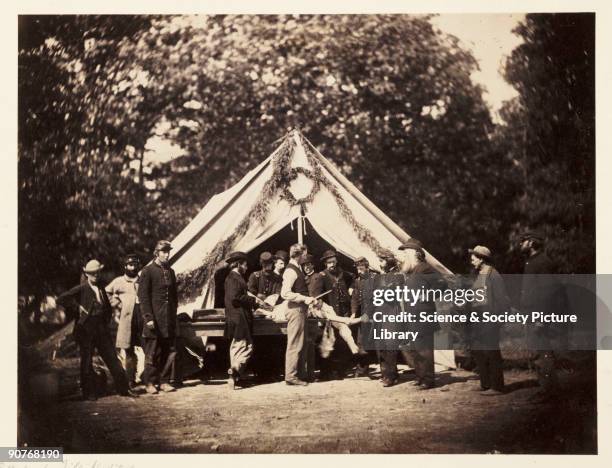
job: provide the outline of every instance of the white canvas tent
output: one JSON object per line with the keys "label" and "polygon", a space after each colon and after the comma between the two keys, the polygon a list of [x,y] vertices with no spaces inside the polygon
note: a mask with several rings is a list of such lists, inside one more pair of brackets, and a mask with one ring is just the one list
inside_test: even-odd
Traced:
{"label": "white canvas tent", "polygon": [[[299,132],[295,130],[288,134],[278,148],[233,187],[212,197],[201,211],[172,242],[174,248],[170,260],[179,279],[202,267],[204,263],[215,263],[212,268],[223,265],[223,256],[233,249],[259,255],[258,247],[290,224],[296,237],[290,243],[301,241],[309,245],[309,232],[304,233],[304,226],[310,225],[322,239],[348,258],[366,257],[372,265],[378,266],[377,248],[383,247],[398,253],[397,248],[411,237],[369,200]],[[194,309],[215,307],[215,283],[209,277],[195,295],[181,300],[179,311],[191,315]],[[271,181],[278,179],[280,171],[293,174],[288,184],[273,191]],[[440,272],[451,273],[438,261],[427,253],[427,261]],[[442,360],[450,366],[454,365],[452,353]],[[279,245],[277,249],[288,250],[288,245]],[[268,199],[262,204],[262,193],[266,193]],[[251,221],[254,211],[258,214],[257,220]]]}

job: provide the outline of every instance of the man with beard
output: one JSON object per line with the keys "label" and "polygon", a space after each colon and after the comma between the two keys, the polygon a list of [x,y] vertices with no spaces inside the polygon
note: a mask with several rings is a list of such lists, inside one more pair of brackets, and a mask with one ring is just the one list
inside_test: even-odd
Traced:
{"label": "man with beard", "polygon": [[136,303],[137,295],[137,281],[140,265],[138,256],[134,254],[129,254],[126,259],[124,265],[124,275],[116,277],[106,288],[112,308],[120,312],[115,346],[119,351],[119,358],[128,376],[131,386],[135,385],[138,378],[137,371],[139,367],[138,357],[143,352],[140,348],[142,328],[139,307]]}
{"label": "man with beard", "polygon": [[[480,378],[481,394],[487,396],[495,396],[503,394],[504,388],[503,362],[499,346],[501,325],[497,323],[471,323],[471,347]],[[472,310],[480,315],[486,311],[498,315],[510,309],[510,301],[502,277],[492,265],[492,253],[487,247],[479,245],[469,250],[471,263],[478,274],[472,286],[473,291],[483,290],[485,300],[472,304]]]}
{"label": "man with beard", "polygon": [[[147,393],[152,394],[158,393],[158,389],[164,392],[171,392],[176,390],[169,382],[175,369],[176,347],[177,311],[178,301],[175,271],[168,264],[169,257],[172,247],[169,241],[163,240],[157,243],[154,252],[154,260],[143,268],[138,283],[138,297],[144,325],[142,335],[144,340],[145,366],[142,378]],[[181,380],[176,375],[174,380]]]}
{"label": "man with beard", "polygon": [[[351,297],[351,318],[357,318],[362,316],[364,299],[364,283],[372,277],[373,273],[370,269],[368,260],[363,256],[356,259],[354,264],[357,271],[357,276],[354,281],[353,286],[353,291]],[[358,330],[357,342],[359,346],[359,355],[357,365],[355,372],[355,377],[367,376],[369,371],[369,363],[368,354],[363,345],[364,324]]]}
{"label": "man with beard", "polygon": [[264,300],[269,296],[273,294],[279,294],[282,283],[282,277],[274,271],[274,262],[275,260],[271,253],[266,251],[260,254],[260,260],[261,270],[253,272],[249,277],[247,287],[249,292],[261,299]]}
{"label": "man with beard", "polygon": [[[556,267],[544,251],[544,236],[536,232],[526,232],[521,238],[520,247],[521,253],[526,257],[522,281],[521,298],[521,309],[523,313],[530,313],[534,311],[542,311],[546,313],[555,312],[560,308],[559,299],[563,296],[553,276],[556,271]],[[560,348],[564,335],[562,326],[549,324],[536,327],[532,326],[530,339],[537,353],[534,362],[537,372],[540,390],[532,399],[544,401],[557,397],[559,389],[559,383],[556,370],[556,358],[554,348]]]}
{"label": "man with beard", "polygon": [[308,306],[315,302],[315,298],[309,296],[308,288],[305,276],[299,264],[300,260],[306,253],[306,247],[301,244],[292,244],[289,252],[290,260],[283,274],[283,279],[281,291],[281,298],[287,302],[285,315],[287,319],[287,345],[285,359],[285,381],[287,385],[305,386],[309,384],[297,376],[300,371],[305,378],[305,365],[306,357],[303,352],[305,337],[305,326]]}
{"label": "man with beard", "polygon": [[[389,249],[382,249],[379,253],[379,260],[382,273],[371,278],[366,283],[372,282],[372,286],[367,288],[369,292],[378,289],[390,289],[394,290],[398,287],[402,288],[405,284],[404,276],[401,274],[398,262],[394,254]],[[407,363],[410,362],[406,355],[406,352],[398,346],[402,343],[390,342],[386,340],[378,340],[375,344],[377,349],[381,372],[381,380],[383,387],[390,387],[396,384],[398,379],[397,360],[398,349],[400,349]],[[396,315],[400,313],[404,303],[400,302],[398,303],[393,302],[389,303],[385,303],[382,307],[378,308],[384,315]],[[402,326],[399,324],[389,324],[387,323],[383,325],[387,328],[396,328],[401,331]],[[371,297],[368,296],[367,302],[371,303]]]}
{"label": "man with beard", "polygon": [[247,255],[242,252],[232,252],[225,261],[229,264],[230,271],[225,280],[225,295],[224,300],[226,320],[225,338],[230,340],[229,352],[230,362],[228,386],[233,390],[240,382],[241,377],[245,374],[246,368],[253,353],[253,339],[252,335],[253,317],[253,310],[256,305],[256,299],[248,294],[247,284],[244,279],[247,269]]}
{"label": "man with beard", "polygon": [[[434,333],[440,328],[438,323],[426,323],[416,322],[411,329],[419,333],[418,338],[407,347],[404,357],[409,359],[415,371],[416,379],[414,384],[422,390],[432,389],[435,385],[434,358]],[[398,248],[405,252],[405,256],[402,271],[407,274],[407,286],[413,290],[422,290],[426,291],[438,289],[445,289],[446,285],[442,278],[425,260],[425,253],[420,242],[414,238],[407,241]],[[418,313],[425,312],[428,316],[436,314],[436,304],[432,301],[423,300],[418,303]]]}
{"label": "man with beard", "polygon": [[137,396],[130,391],[127,377],[117,357],[109,328],[112,312],[111,305],[104,289],[100,285],[100,276],[103,266],[100,262],[94,259],[89,261],[83,269],[87,280],[57,297],[57,303],[71,312],[76,312],[76,320],[73,334],[80,351],[80,380],[83,398],[87,400],[93,400],[97,399],[96,376],[93,366],[93,356],[96,349],[112,375],[116,390],[121,396]]}
{"label": "man with beard", "polygon": [[[337,315],[341,317],[348,317],[350,314],[350,301],[349,286],[353,283],[353,278],[351,274],[344,271],[338,264],[337,253],[331,249],[324,252],[321,258],[321,260],[325,267],[318,275],[315,279],[311,294],[315,297],[327,291],[332,291],[322,298],[323,302],[331,306]],[[328,379],[335,375],[340,375],[344,373],[347,364],[345,356],[341,356],[341,350],[336,347],[329,357],[321,361],[321,379]],[[335,329],[339,329],[338,322],[331,322]]]}

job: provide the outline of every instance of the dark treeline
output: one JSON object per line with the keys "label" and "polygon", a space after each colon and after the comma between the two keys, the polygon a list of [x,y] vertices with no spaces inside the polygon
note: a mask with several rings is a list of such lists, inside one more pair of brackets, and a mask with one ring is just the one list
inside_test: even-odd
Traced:
{"label": "dark treeline", "polygon": [[[134,251],[146,258],[158,238],[173,238],[214,194],[231,186],[275,148],[275,142],[295,125],[370,198],[454,272],[467,270],[466,248],[484,243],[496,253],[500,271],[519,272],[516,238],[526,228],[541,230],[549,239],[548,250],[563,272],[593,272],[595,262],[594,175],[594,14],[541,14],[528,16],[515,32],[525,40],[506,60],[504,75],[520,94],[502,108],[502,124],[494,123],[482,95],[484,91],[469,78],[478,65],[470,52],[461,48],[457,39],[434,28],[430,16],[226,16],[196,17],[114,16],[20,16],[19,26],[19,294],[53,293],[74,283],[84,262],[94,256],[118,273],[123,255]],[[181,147],[185,154],[168,164],[143,165],[146,142],[156,134]]]}

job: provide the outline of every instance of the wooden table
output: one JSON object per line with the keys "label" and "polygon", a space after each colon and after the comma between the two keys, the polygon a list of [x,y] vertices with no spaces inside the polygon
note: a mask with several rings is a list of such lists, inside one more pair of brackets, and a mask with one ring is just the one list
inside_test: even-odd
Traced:
{"label": "wooden table", "polygon": [[[198,309],[194,310],[191,322],[180,322],[182,327],[193,331],[198,336],[204,336],[219,337],[224,335],[225,323],[225,311],[221,308],[213,309]],[[255,316],[253,322],[253,333],[255,336],[268,335],[286,335],[287,321],[276,321],[266,317]],[[320,319],[312,318],[308,318],[306,322],[306,326],[308,330],[319,331],[318,323]]]}
{"label": "wooden table", "polygon": [[[223,337],[225,328],[225,313],[224,309],[209,309],[205,310],[199,309],[194,311],[192,320],[188,322],[180,322],[180,335],[186,337]],[[316,339],[322,332],[319,326],[319,320],[314,318],[310,318],[306,320],[305,333],[306,364],[309,379],[314,377],[315,343]],[[253,324],[253,336],[270,336],[287,335],[287,321],[275,321],[266,317],[254,317]]]}

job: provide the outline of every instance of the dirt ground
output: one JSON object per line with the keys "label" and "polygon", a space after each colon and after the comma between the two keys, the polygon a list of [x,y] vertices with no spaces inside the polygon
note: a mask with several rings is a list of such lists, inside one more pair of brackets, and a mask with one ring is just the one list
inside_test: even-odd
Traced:
{"label": "dirt ground", "polygon": [[204,384],[198,380],[187,381],[185,387],[173,393],[142,396],[136,400],[109,395],[96,401],[80,401],[74,396],[59,402],[30,408],[20,413],[20,444],[26,443],[31,446],[63,446],[66,453],[504,453],[596,453],[596,402],[583,377],[567,372],[562,375],[563,395],[557,402],[537,403],[530,399],[537,390],[535,375],[528,370],[507,370],[505,374],[508,392],[500,397],[480,396],[478,380],[473,373],[461,370],[438,373],[438,388],[424,392],[410,385],[414,374],[400,366],[400,383],[392,388],[381,388],[376,371],[370,377],[354,378],[312,384],[307,387],[288,387],[281,381],[230,391],[220,375]]}

